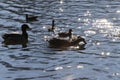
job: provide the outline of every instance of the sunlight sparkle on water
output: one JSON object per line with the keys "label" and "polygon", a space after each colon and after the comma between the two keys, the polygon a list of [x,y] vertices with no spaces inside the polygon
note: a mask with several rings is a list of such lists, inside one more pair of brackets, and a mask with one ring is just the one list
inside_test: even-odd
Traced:
{"label": "sunlight sparkle on water", "polygon": [[84,68],[84,66],[80,65],[78,65],[77,68],[80,69]]}
{"label": "sunlight sparkle on water", "polygon": [[46,29],[46,26],[43,26],[43,29]]}
{"label": "sunlight sparkle on water", "polygon": [[58,70],[60,70],[64,68],[60,66],[55,68],[56,72]]}
{"label": "sunlight sparkle on water", "polygon": [[78,22],[79,21],[82,19],[78,18]]}
{"label": "sunlight sparkle on water", "polygon": [[93,35],[97,33],[96,32],[92,30],[88,30],[83,33],[90,35],[89,34]]}
{"label": "sunlight sparkle on water", "polygon": [[112,39],[113,42],[117,41],[115,40],[117,39]]}
{"label": "sunlight sparkle on water", "polygon": [[101,55],[104,56],[109,56],[110,54],[110,52],[101,52]]}
{"label": "sunlight sparkle on water", "polygon": [[68,66],[66,67],[71,68],[73,66]]}
{"label": "sunlight sparkle on water", "polygon": [[111,5],[106,5],[107,8],[111,7],[109,6]]}
{"label": "sunlight sparkle on water", "polygon": [[89,22],[89,19],[84,19],[83,21],[87,23]]}
{"label": "sunlight sparkle on water", "polygon": [[94,45],[100,45],[100,42],[95,41],[93,44]]}
{"label": "sunlight sparkle on water", "polygon": [[49,40],[50,37],[46,35],[45,34],[44,39],[45,41]]}
{"label": "sunlight sparkle on water", "polygon": [[86,16],[91,16],[91,15],[90,11],[88,11],[83,15]]}
{"label": "sunlight sparkle on water", "polygon": [[60,4],[63,4],[63,0],[60,0]]}
{"label": "sunlight sparkle on water", "polygon": [[113,76],[120,76],[120,73],[116,72],[118,73],[113,73]]}
{"label": "sunlight sparkle on water", "polygon": [[120,13],[120,10],[117,10],[116,13]]}
{"label": "sunlight sparkle on water", "polygon": [[45,35],[44,38],[48,38],[49,37]]}
{"label": "sunlight sparkle on water", "polygon": [[58,9],[62,12],[65,11],[61,8]]}
{"label": "sunlight sparkle on water", "polygon": [[95,27],[102,28],[107,28],[108,29],[113,28],[113,23],[110,22],[106,19],[99,19],[97,20],[93,23],[94,28]]}

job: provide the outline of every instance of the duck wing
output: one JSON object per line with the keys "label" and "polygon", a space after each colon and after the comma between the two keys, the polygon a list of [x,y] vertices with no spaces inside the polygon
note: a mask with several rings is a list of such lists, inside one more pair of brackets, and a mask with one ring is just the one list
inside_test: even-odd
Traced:
{"label": "duck wing", "polygon": [[19,39],[23,36],[20,34],[5,34],[1,37],[5,40],[10,39]]}
{"label": "duck wing", "polygon": [[23,46],[26,45],[27,41],[28,43],[28,39],[24,38],[23,35],[19,34],[5,34],[2,36],[4,40],[3,43],[6,45],[11,45],[22,44]]}
{"label": "duck wing", "polygon": [[58,33],[59,37],[68,37],[70,35],[67,33],[62,32],[64,33]]}
{"label": "duck wing", "polygon": [[27,22],[32,21],[38,21],[37,17],[38,19],[38,16],[31,16],[27,18],[26,19]]}
{"label": "duck wing", "polygon": [[62,39],[52,38],[53,39],[49,40],[49,44],[52,46],[57,47],[67,47],[71,45],[71,43],[67,40]]}

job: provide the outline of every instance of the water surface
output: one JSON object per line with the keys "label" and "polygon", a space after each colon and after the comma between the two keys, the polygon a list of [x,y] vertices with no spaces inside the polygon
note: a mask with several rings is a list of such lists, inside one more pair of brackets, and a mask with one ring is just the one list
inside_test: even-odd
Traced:
{"label": "water surface", "polygon": [[[33,15],[37,15],[39,21],[27,23],[32,29],[31,31],[28,31],[29,35],[29,42],[26,48],[22,48],[21,45],[13,45],[5,46],[2,42],[3,40],[0,36],[0,43],[1,41],[0,48],[0,80],[119,80],[120,78],[120,45],[119,47],[120,41],[120,29],[119,25],[120,17],[120,0],[10,0],[0,0],[0,35],[2,36],[4,33],[14,31],[20,31],[20,26],[24,23],[26,23],[25,18],[25,14]],[[58,29],[62,31],[66,31],[70,28],[74,29],[73,30],[73,34],[84,36],[88,44],[85,46],[85,50],[81,50],[73,48],[64,49],[64,50],[49,48],[46,40],[45,39],[46,36],[51,36],[52,33],[47,32],[47,28],[51,25],[52,19],[55,19],[55,24]]]}

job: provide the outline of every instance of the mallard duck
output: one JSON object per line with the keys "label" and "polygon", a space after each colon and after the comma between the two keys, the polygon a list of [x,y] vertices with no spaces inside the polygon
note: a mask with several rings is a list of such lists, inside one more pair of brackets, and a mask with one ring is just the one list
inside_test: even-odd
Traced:
{"label": "mallard duck", "polygon": [[87,44],[84,38],[83,38],[79,36],[75,39],[73,40],[72,41],[58,38],[53,38],[48,41],[50,45],[50,46],[57,47],[67,47],[72,46],[79,45],[80,42],[84,42],[84,44]]}
{"label": "mallard duck", "polygon": [[7,45],[11,45],[20,44],[24,44],[28,42],[28,35],[26,31],[26,30],[30,30],[29,26],[26,24],[24,24],[21,26],[22,34],[16,33],[7,33],[2,36],[3,40],[4,39],[3,43],[5,43]]}
{"label": "mallard duck", "polygon": [[52,26],[47,30],[50,32],[54,32],[55,26],[54,22],[56,21],[52,20]]}
{"label": "mallard duck", "polygon": [[29,16],[27,13],[26,15],[26,22],[37,21],[38,16]]}
{"label": "mallard duck", "polygon": [[58,33],[59,38],[60,37],[65,37],[63,38],[68,37],[69,37],[69,40],[71,38],[72,34],[72,29],[69,29],[69,32],[64,32]]}

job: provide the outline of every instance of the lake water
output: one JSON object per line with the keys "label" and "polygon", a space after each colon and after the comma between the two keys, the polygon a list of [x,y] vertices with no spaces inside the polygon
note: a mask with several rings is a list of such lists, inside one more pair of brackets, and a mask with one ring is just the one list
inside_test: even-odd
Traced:
{"label": "lake water", "polygon": [[[5,46],[2,42],[3,40],[1,36],[0,39],[0,80],[120,80],[120,24],[120,0],[0,0],[0,36],[7,32],[20,31],[20,26],[24,23],[26,23],[25,18],[25,14],[34,15],[38,15],[38,21],[27,23],[32,29],[31,31],[28,31],[29,37],[29,42],[26,48],[22,48],[21,45],[13,45]],[[47,32],[47,28],[51,25],[52,19],[55,19],[55,24],[58,29],[62,31],[66,31],[71,28],[73,29],[73,34],[80,35],[86,39],[87,43],[84,50],[74,48],[60,49],[49,48],[46,40],[45,39],[46,37],[51,36],[52,33]]]}

